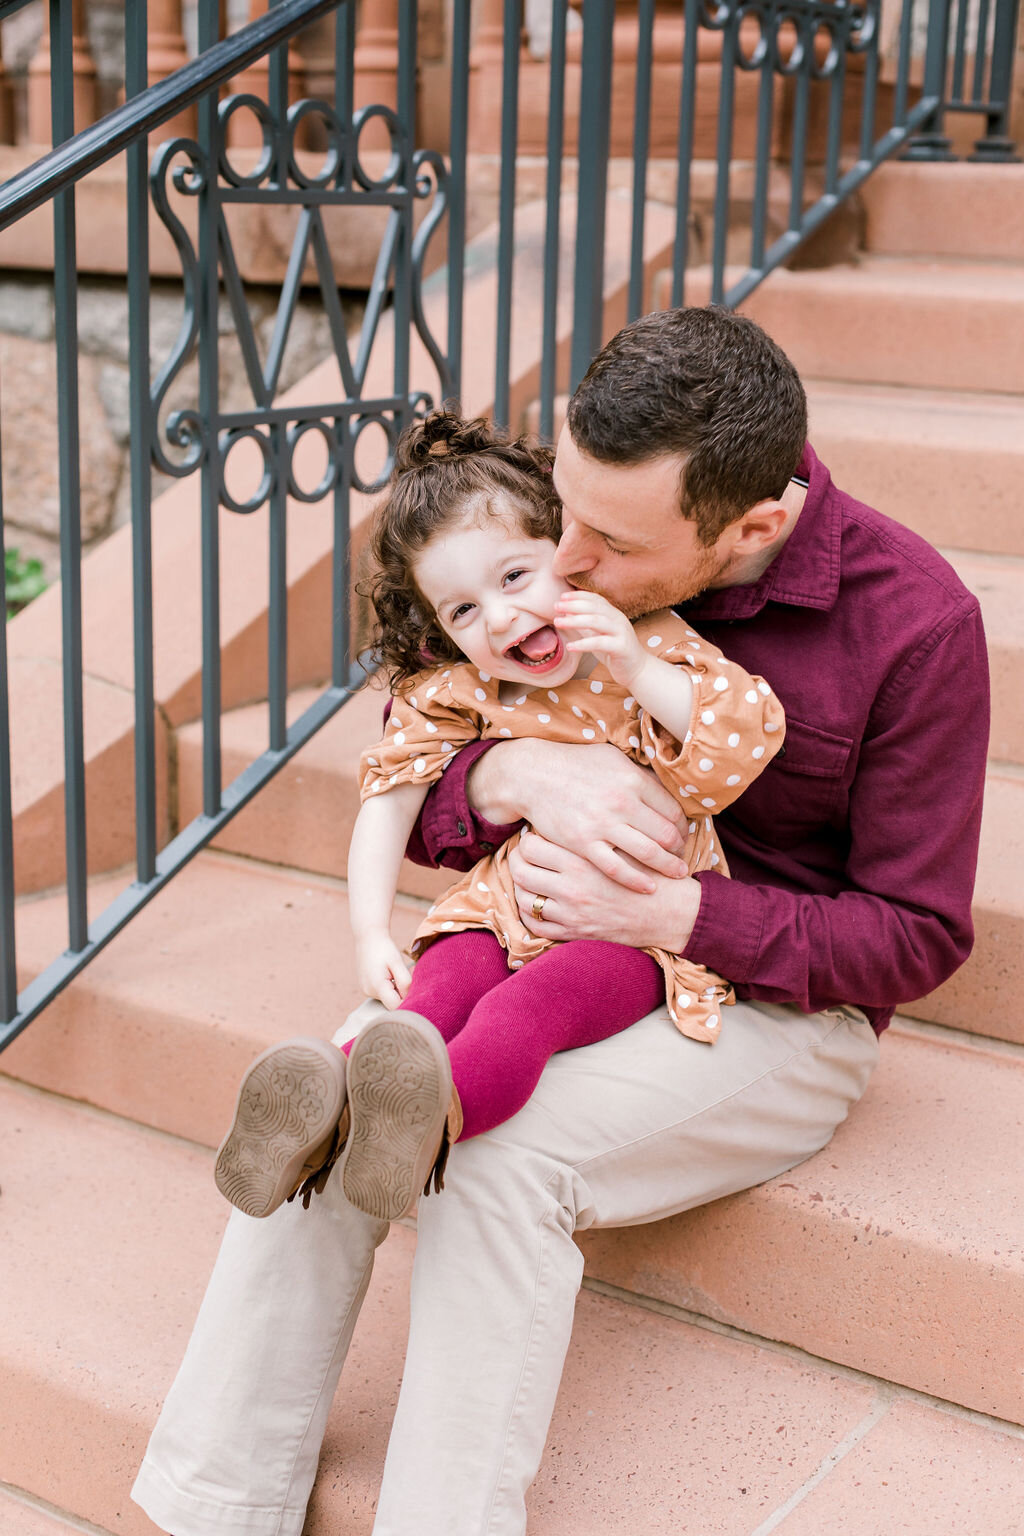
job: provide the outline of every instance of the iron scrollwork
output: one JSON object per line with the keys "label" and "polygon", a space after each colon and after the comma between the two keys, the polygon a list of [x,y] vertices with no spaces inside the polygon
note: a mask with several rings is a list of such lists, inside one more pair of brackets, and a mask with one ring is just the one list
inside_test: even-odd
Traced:
{"label": "iron scrollwork", "polygon": [[[177,340],[151,386],[153,464],[165,473],[181,479],[210,460],[220,504],[234,513],[248,515],[283,493],[302,503],[314,503],[335,492],[344,479],[359,491],[376,492],[390,476],[398,434],[407,421],[434,404],[434,397],[418,388],[363,398],[370,360],[390,293],[404,279],[410,318],[438,375],[440,397],[452,393],[452,372],[443,350],[427,323],[422,295],[428,245],[449,210],[449,174],[442,156],[428,150],[412,151],[411,132],[388,106],[364,106],[346,123],[329,102],[311,97],[292,104],[280,121],[265,99],[241,92],[219,103],[214,143],[210,147],[180,136],[160,146],[151,164],[150,181],[153,204],[175,245],[182,271],[184,314]],[[252,396],[252,409],[216,412],[207,421],[193,404],[168,410],[169,397],[200,342],[200,281],[196,247],[171,195],[172,190],[197,206],[213,198],[221,288],[232,318]],[[233,204],[274,204],[298,204],[299,214],[265,362],[261,360],[226,210]],[[282,364],[298,298],[311,264],[316,275],[344,394],[315,408],[276,405]],[[350,347],[323,217],[325,207],[386,207],[386,223],[354,358]],[[254,488],[244,495],[228,488],[228,460],[243,442],[254,445],[261,465]],[[312,432],[321,438],[328,462],[316,485],[303,488],[295,467],[297,446]],[[382,427],[386,452],[379,473],[361,476],[356,470],[356,446],[369,426]],[[256,122],[259,142],[247,161],[232,151],[230,129],[241,114]],[[390,147],[383,167],[374,164],[364,147],[370,125],[385,129]],[[324,147],[314,153],[300,148],[302,135],[313,123]],[[414,234],[413,208],[420,201],[430,205]]]}

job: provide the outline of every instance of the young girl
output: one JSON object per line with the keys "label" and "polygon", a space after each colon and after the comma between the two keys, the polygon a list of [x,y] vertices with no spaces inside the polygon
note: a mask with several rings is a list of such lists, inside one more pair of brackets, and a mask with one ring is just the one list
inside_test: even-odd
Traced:
{"label": "young girl", "polygon": [[[478,1135],[513,1115],[528,1100],[550,1055],[620,1032],[663,1002],[681,1033],[708,1044],[717,1039],[723,1005],[734,1000],[728,981],[678,956],[600,941],[551,942],[537,937],[522,922],[507,861],[518,837],[476,865],[431,908],[413,940],[416,968],[411,974],[389,928],[404,849],[430,786],[466,742],[484,737],[610,742],[653,772],[681,801],[687,815],[685,861],[691,872],[725,865],[709,814],[736,799],[783,744],[783,713],[768,684],[745,673],[667,609],[633,623],[596,593],[566,590],[552,569],[560,520],[548,450],[507,439],[485,423],[436,412],[408,430],[399,444],[391,489],[374,522],[372,595],[380,626],[379,654],[395,697],[383,740],[363,753],[360,768],[362,801],[349,856],[349,897],[360,984],[394,1011],[371,1023],[341,1055],[321,1041],[296,1041],[263,1054],[243,1081],[236,1121],[218,1156],[217,1183],[232,1202],[254,1215],[267,1214],[302,1185],[306,1202],[340,1157],[343,1193],[359,1208],[387,1220],[403,1214],[433,1169],[438,1189],[448,1140]],[[530,913],[542,922],[545,898],[537,897]]]}

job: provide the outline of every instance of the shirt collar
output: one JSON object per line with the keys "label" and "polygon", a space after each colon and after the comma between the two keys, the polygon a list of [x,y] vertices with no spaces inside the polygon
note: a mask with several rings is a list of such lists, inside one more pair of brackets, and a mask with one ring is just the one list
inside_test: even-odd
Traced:
{"label": "shirt collar", "polygon": [[841,527],[840,507],[827,469],[807,443],[797,473],[809,482],[804,504],[792,532],[774,560],[754,583],[707,591],[678,609],[687,619],[742,620],[756,616],[769,601],[826,611],[834,605],[839,592]]}

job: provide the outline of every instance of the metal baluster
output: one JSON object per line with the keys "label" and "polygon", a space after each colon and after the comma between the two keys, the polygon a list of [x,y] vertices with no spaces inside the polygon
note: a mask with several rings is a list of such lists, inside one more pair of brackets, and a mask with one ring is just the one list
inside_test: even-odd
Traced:
{"label": "metal baluster", "polygon": [[638,317],[644,309],[644,231],[646,204],[646,187],[650,132],[651,88],[653,63],[654,0],[639,0],[636,79],[636,91],[634,109],[634,142],[631,251],[627,317],[630,321]]}
{"label": "metal baluster", "polygon": [[[10,718],[6,630],[6,593],[5,562],[0,562],[0,674],[0,1023],[9,1023],[18,1012],[16,958],[14,852],[12,808],[12,782],[10,740]],[[4,533],[2,479],[0,475],[0,555],[6,555],[6,542]]]}
{"label": "metal baluster", "polygon": [[[134,646],[136,849],[137,877],[142,884],[153,879],[156,871],[155,697],[154,693],[151,500],[151,450],[152,416],[150,389],[150,361],[149,194],[147,170],[147,140],[143,137],[131,144],[126,153],[128,224],[127,236],[129,327],[130,447]],[[130,99],[146,88],[148,69],[148,18],[146,5],[126,5],[126,96]]]}
{"label": "metal baluster", "polygon": [[1014,52],[1019,4],[1019,0],[996,0],[986,136],[976,142],[973,154],[969,157],[972,161],[1004,163],[1016,160],[1014,141],[1008,137],[1011,107]]}
{"label": "metal baluster", "polygon": [[773,125],[774,87],[774,52],[769,39],[764,36],[765,56],[761,65],[758,92],[758,103],[755,183],[752,210],[751,249],[750,266],[759,271],[764,261],[766,234],[769,182],[771,167],[771,140]]}
{"label": "metal baluster", "polygon": [[791,164],[791,189],[788,226],[789,231],[799,231],[802,222],[810,88],[811,80],[810,73],[814,44],[814,29],[806,16],[798,20],[799,36],[794,46],[804,48],[804,57],[800,71],[797,77],[793,111]]}
{"label": "metal baluster", "polygon": [[521,21],[519,0],[505,0],[503,34],[501,133],[500,150],[499,226],[494,418],[499,425],[508,426],[510,411],[511,336],[511,315],[513,286],[516,165],[518,130],[518,92]]}
{"label": "metal baluster", "polygon": [[[288,589],[287,580],[287,447],[283,425],[274,422],[267,429],[270,442],[269,462],[271,485],[268,501],[269,575],[268,612],[268,688],[269,746],[272,751],[281,751],[286,744],[287,724]],[[268,104],[275,127],[277,159],[270,181],[281,190],[287,187],[288,173],[286,128],[289,92],[289,59],[292,40],[274,49],[268,60]],[[279,300],[282,307],[288,300],[287,289],[293,277],[297,285],[301,278],[301,271],[293,272],[290,264]]]}
{"label": "metal baluster", "polygon": [[563,161],[566,51],[566,32],[568,0],[553,0],[550,59],[547,147],[546,209],[539,430],[542,437],[550,440],[554,434],[554,402],[556,389],[558,284],[561,237],[561,185]]}
{"label": "metal baluster", "polygon": [[335,110],[344,131],[345,154],[339,175],[340,186],[350,188],[352,181],[352,167],[355,150],[352,122],[354,110],[354,68],[356,4],[354,0],[344,0],[336,15],[335,44]]}
{"label": "metal baluster", "polygon": [[968,0],[958,0],[958,7],[956,21],[951,93],[951,98],[956,101],[962,100],[966,57],[966,40],[968,17]]}
{"label": "metal baluster", "polygon": [[901,126],[906,122],[908,106],[908,93],[910,69],[912,57],[912,37],[914,0],[903,0],[899,34],[899,57],[894,96],[894,109],[893,118],[894,126]]}
{"label": "metal baluster", "polygon": [[696,81],[701,8],[700,0],[685,0],[684,17],[684,46],[677,156],[678,165],[676,222],[671,305],[678,308],[684,303],[685,277],[689,253],[689,216],[695,116]]}
{"label": "metal baluster", "polygon": [[[344,688],[350,683],[350,504],[352,451],[348,416],[335,418],[333,427],[340,470],[333,497],[331,679],[334,688]],[[348,188],[352,181],[352,166],[355,148],[351,127],[355,97],[356,0],[349,0],[337,11],[335,41],[335,109],[345,132],[346,155],[340,184]]]}
{"label": "metal baluster", "polygon": [[[76,231],[74,186],[54,198],[54,263],[59,477],[64,727],[66,868],[70,950],[79,951],[88,943],[86,820],[84,746],[81,569],[81,531]],[[74,87],[72,57],[72,18],[69,8],[58,0],[50,0],[50,18],[52,101],[51,108],[52,142],[57,146],[74,133]]]}
{"label": "metal baluster", "polygon": [[412,261],[414,173],[412,167],[416,133],[417,13],[416,0],[401,0],[399,8],[399,46],[397,92],[398,117],[401,125],[400,150],[403,166],[401,178],[408,191],[408,199],[402,211],[396,244],[394,290],[394,380],[396,397],[402,401],[400,426],[404,427],[410,419],[409,393],[412,316]]}
{"label": "metal baluster", "polygon": [[[208,91],[198,104],[199,140],[205,161],[205,174],[198,199],[199,414],[207,446],[201,469],[203,792],[203,810],[208,817],[216,815],[221,805],[221,731],[220,570],[219,532],[221,457],[217,420],[219,408],[218,311],[218,150],[217,91]],[[198,41],[200,55],[216,42],[219,19],[217,0],[199,0]]]}
{"label": "metal baluster", "polygon": [[837,191],[842,138],[844,89],[846,74],[846,35],[842,32],[831,42],[837,50],[837,60],[829,82],[829,103],[827,128],[825,190],[826,195],[834,195]]}
{"label": "metal baluster", "polygon": [[570,390],[576,388],[601,344],[603,327],[604,250],[608,158],[609,152],[614,0],[589,0],[584,26],[581,66],[582,77],[579,128],[579,180]]}
{"label": "metal baluster", "polygon": [[972,90],[972,99],[976,102],[981,102],[984,98],[984,84],[985,66],[988,55],[988,29],[990,8],[988,0],[979,0],[976,41],[975,63]]}
{"label": "metal baluster", "polygon": [[[461,400],[464,303],[464,266],[466,231],[467,161],[467,141],[470,35],[470,0],[454,0],[452,19],[450,129],[449,157],[450,165],[450,207],[448,225],[448,324],[447,351],[456,399]],[[556,6],[565,0],[555,0]]]}
{"label": "metal baluster", "polygon": [[712,304],[721,304],[724,294],[724,279],[729,217],[730,167],[732,153],[733,111],[736,67],[735,60],[739,45],[740,11],[734,8],[723,32],[723,38],[717,137],[717,174],[714,200],[711,299]]}
{"label": "metal baluster", "polygon": [[934,101],[935,105],[927,120],[925,131],[912,137],[902,159],[951,161],[957,158],[951,152],[951,142],[943,133],[943,122],[948,53],[950,10],[950,0],[930,0],[923,86],[923,98],[927,101]]}
{"label": "metal baluster", "polygon": [[878,80],[880,63],[879,54],[879,36],[878,19],[876,15],[873,38],[868,46],[865,63],[859,142],[859,156],[861,161],[868,162],[872,157],[875,139],[875,124]]}

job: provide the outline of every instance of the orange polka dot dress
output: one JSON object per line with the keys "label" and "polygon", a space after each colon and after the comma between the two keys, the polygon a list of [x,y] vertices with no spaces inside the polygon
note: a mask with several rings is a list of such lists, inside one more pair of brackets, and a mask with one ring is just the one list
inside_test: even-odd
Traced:
{"label": "orange polka dot dress", "polygon": [[[781,747],[784,735],[784,711],[766,682],[745,672],[668,609],[636,621],[637,636],[660,657],[687,670],[694,688],[691,723],[682,743],[659,725],[599,664],[587,678],[577,678],[556,688],[516,688],[464,663],[422,673],[405,685],[395,702],[383,740],[363,753],[360,765],[361,793],[364,800],[400,784],[436,781],[461,747],[476,739],[540,738],[565,743],[610,742],[639,764],[649,767],[685,808],[685,858],[691,871],[728,869],[714,830],[713,813],[736,800]],[[467,872],[430,910],[411,944],[414,956],[443,934],[472,929],[487,929],[504,945],[514,970],[552,946],[531,934],[520,920],[507,858],[519,834]],[[666,1006],[679,1031],[693,1039],[712,1044],[721,1030],[721,1007],[736,1000],[729,982],[689,960],[651,948],[665,976]]]}

